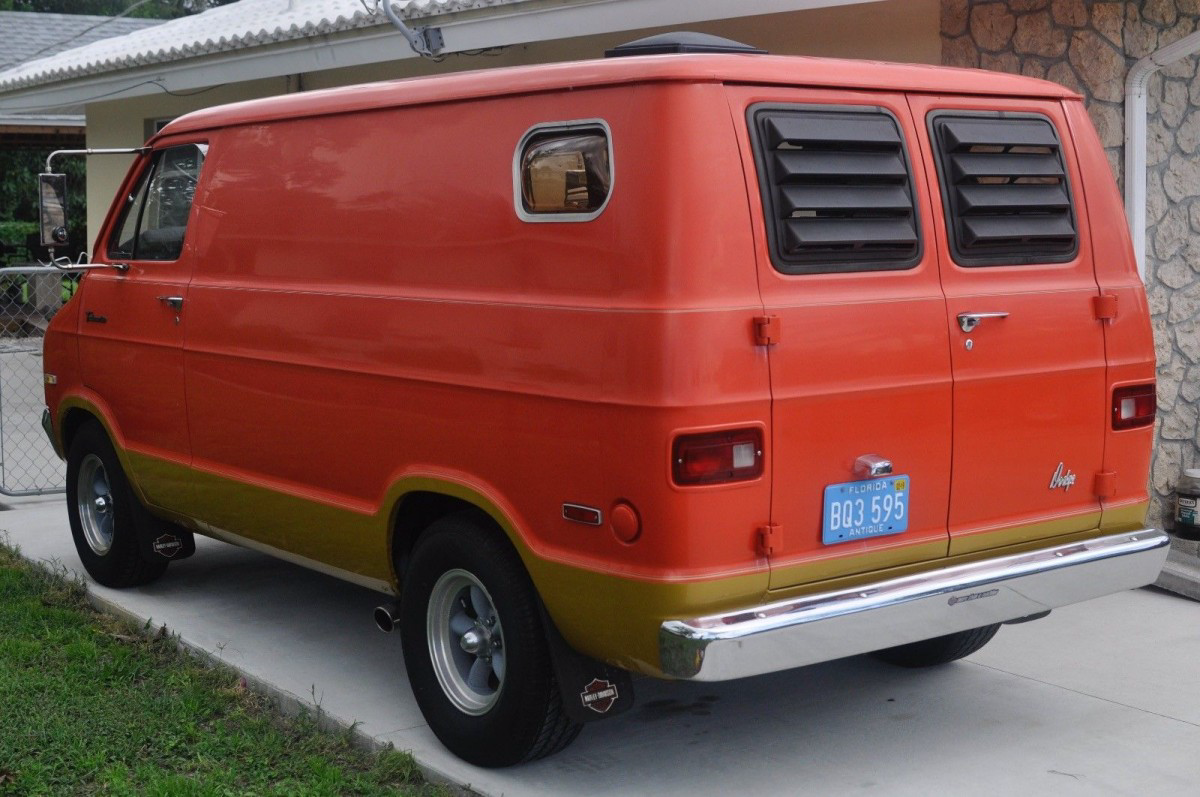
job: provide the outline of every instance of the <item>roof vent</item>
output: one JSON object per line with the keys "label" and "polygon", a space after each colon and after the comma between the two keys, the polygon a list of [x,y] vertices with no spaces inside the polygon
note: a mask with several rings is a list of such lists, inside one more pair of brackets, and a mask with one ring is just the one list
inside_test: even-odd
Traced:
{"label": "roof vent", "polygon": [[713,35],[684,31],[679,31],[652,36],[625,43],[605,51],[605,57],[614,57],[688,53],[699,54],[730,53],[735,54],[766,54],[766,51],[749,45]]}

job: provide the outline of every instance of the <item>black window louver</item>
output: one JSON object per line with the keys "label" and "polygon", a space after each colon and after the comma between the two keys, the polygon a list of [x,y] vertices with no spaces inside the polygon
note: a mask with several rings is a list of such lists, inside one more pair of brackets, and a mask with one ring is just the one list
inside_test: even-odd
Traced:
{"label": "black window louver", "polygon": [[938,155],[938,165],[954,260],[965,266],[1004,265],[1067,261],[1073,258],[1078,248],[1078,238],[1059,137],[1050,121],[1043,117],[935,116],[931,124]]}
{"label": "black window louver", "polygon": [[770,107],[753,110],[756,153],[773,262],[780,271],[795,273],[903,269],[917,264],[920,247],[909,162],[898,124],[888,113],[872,109],[850,111]]}

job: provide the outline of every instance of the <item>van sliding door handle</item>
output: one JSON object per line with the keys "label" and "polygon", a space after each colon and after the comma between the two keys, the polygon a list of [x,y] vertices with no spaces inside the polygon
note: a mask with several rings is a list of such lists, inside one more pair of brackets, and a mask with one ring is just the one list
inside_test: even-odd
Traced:
{"label": "van sliding door handle", "polygon": [[972,332],[983,319],[994,318],[1000,319],[1007,318],[1009,314],[1008,312],[983,312],[981,313],[961,313],[957,315],[957,320],[963,332],[968,333]]}
{"label": "van sliding door handle", "polygon": [[181,310],[184,302],[184,298],[180,296],[158,296],[157,299],[162,302],[168,305],[173,309],[177,311]]}

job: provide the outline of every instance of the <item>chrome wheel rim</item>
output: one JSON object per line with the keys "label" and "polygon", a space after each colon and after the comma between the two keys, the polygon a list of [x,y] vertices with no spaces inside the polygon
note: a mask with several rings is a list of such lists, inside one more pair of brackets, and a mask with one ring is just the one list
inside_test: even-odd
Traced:
{"label": "chrome wheel rim", "polygon": [[461,569],[446,571],[436,582],[431,592],[426,619],[427,640],[434,671],[444,693],[460,711],[477,716],[486,713],[498,700],[503,684],[507,665],[502,628],[491,597],[481,582],[473,574]]}
{"label": "chrome wheel rim", "polygon": [[104,464],[96,454],[88,454],[83,460],[80,467],[77,482],[77,509],[85,540],[92,551],[99,556],[105,555],[112,546],[114,523],[115,522],[113,500]]}

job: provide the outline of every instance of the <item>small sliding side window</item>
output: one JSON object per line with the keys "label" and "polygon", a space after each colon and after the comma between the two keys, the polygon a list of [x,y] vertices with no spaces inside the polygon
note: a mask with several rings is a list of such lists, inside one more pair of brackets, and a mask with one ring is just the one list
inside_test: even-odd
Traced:
{"label": "small sliding side window", "polygon": [[794,274],[908,269],[919,263],[921,249],[910,162],[899,126],[890,113],[880,108],[777,105],[751,106],[749,114],[772,262],[778,271]]}
{"label": "small sliding side window", "polygon": [[518,144],[514,161],[514,202],[519,219],[531,222],[546,221],[575,222],[592,220],[602,213],[611,195],[613,179],[613,162],[610,131],[607,124],[600,120],[583,120],[574,122],[554,123],[535,126],[524,135]]}
{"label": "small sliding side window", "polygon": [[1059,135],[1048,118],[1029,114],[998,114],[993,112],[970,114],[949,113],[932,115],[929,124],[935,148],[952,254],[958,264],[969,267],[1064,262],[1073,259],[1078,248],[1078,236]]}
{"label": "small sliding side window", "polygon": [[159,151],[153,155],[151,163],[143,172],[136,186],[127,199],[113,237],[109,242],[107,253],[110,258],[137,260],[173,261],[179,258],[200,172],[207,150],[205,144],[189,144]]}

